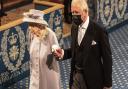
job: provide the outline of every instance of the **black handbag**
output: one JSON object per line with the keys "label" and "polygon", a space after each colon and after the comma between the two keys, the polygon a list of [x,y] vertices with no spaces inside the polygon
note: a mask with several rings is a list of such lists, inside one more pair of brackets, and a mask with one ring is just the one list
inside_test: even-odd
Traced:
{"label": "black handbag", "polygon": [[52,69],[53,68],[52,65],[53,60],[54,56],[53,54],[49,54],[47,57],[46,63],[49,69]]}

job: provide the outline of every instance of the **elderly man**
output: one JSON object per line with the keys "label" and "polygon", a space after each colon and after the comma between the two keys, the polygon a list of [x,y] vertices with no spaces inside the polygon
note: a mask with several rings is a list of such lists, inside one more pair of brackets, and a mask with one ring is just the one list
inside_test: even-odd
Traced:
{"label": "elderly man", "polygon": [[112,56],[109,42],[107,32],[106,34],[105,29],[100,26],[94,22],[95,21],[90,20],[88,12],[89,12],[87,2],[84,0],[72,0],[71,10],[72,12],[72,19],[73,23],[71,31],[71,47],[72,48],[63,50],[64,49],[56,49],[54,53],[56,57],[62,58],[65,59],[72,58],[71,63],[71,68],[70,85],[70,89],[111,89],[112,85]]}

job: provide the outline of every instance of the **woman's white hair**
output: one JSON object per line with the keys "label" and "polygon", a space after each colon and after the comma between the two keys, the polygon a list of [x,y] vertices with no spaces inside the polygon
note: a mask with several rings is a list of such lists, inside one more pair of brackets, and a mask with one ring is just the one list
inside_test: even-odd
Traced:
{"label": "woman's white hair", "polygon": [[75,6],[78,7],[83,11],[84,11],[88,12],[89,10],[87,2],[87,0],[72,0],[71,6]]}

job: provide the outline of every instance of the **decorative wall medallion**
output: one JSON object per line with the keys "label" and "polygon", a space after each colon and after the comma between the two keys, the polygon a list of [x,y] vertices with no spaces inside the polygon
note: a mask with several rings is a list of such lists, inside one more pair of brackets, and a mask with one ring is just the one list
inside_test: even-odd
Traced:
{"label": "decorative wall medallion", "polygon": [[54,21],[56,26],[60,25],[61,21],[61,16],[59,16],[58,13],[54,19]]}
{"label": "decorative wall medallion", "polygon": [[[4,65],[6,66],[6,68],[12,72],[18,70],[22,63],[23,57],[24,59],[25,47],[25,39],[24,32],[22,31],[20,26],[16,26],[15,28],[18,34],[12,32],[10,36],[9,34],[9,30],[11,29],[6,30],[3,34],[3,36],[1,44],[2,57]],[[17,43],[19,39],[19,44],[17,44]]]}
{"label": "decorative wall medallion", "polygon": [[128,1],[128,0],[115,0],[115,12],[117,16],[120,20],[121,17],[122,19],[124,15],[127,7]]}
{"label": "decorative wall medallion", "polygon": [[100,6],[99,11],[100,9],[100,14],[101,20],[105,26],[108,26],[110,21],[111,21],[113,15],[114,7],[114,0],[100,0]]}

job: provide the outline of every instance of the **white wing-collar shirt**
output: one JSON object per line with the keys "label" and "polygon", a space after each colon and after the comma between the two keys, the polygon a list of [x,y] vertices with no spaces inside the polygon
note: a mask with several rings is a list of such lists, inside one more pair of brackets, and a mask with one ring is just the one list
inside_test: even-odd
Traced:
{"label": "white wing-collar shirt", "polygon": [[86,21],[81,25],[79,25],[78,34],[78,44],[80,45],[83,38],[87,29],[89,22],[89,16],[88,16]]}

